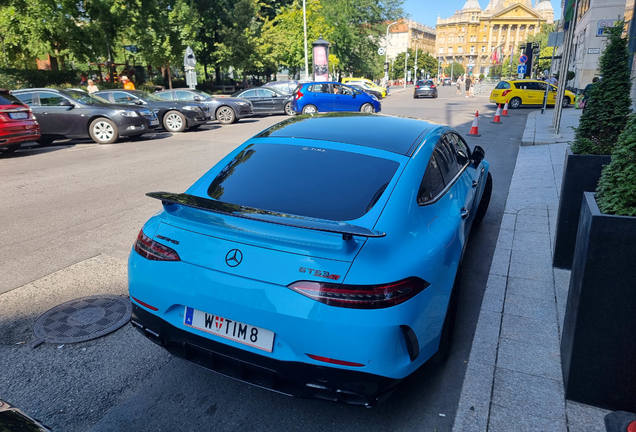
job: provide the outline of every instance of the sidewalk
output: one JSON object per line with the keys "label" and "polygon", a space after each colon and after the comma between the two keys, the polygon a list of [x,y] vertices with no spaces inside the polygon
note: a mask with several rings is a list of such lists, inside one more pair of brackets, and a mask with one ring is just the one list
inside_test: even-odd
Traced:
{"label": "sidewalk", "polygon": [[551,108],[546,110],[544,114],[539,111],[531,112],[528,116],[526,127],[522,139],[522,146],[531,145],[538,145],[571,142],[574,138],[574,132],[572,128],[578,126],[579,120],[583,110],[571,108],[563,109],[561,118],[560,133],[557,135],[553,126],[553,114],[554,110]]}
{"label": "sidewalk", "polygon": [[[552,122],[552,109],[542,116],[539,111],[528,116],[525,135],[533,134],[532,146],[520,148],[512,179],[469,359],[453,430],[458,432],[477,431],[605,432],[604,417],[609,411],[565,400],[561,368],[560,341],[569,285],[570,271],[552,268],[552,254],[566,143],[566,136],[574,137],[564,128],[578,123],[580,110],[563,110],[563,137],[549,137],[547,131]],[[538,145],[553,139],[555,143]]]}

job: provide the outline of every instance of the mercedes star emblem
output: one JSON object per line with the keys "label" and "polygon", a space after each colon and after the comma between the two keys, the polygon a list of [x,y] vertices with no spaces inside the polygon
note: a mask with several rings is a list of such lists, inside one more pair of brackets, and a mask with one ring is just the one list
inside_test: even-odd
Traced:
{"label": "mercedes star emblem", "polygon": [[239,265],[242,261],[243,255],[241,251],[237,249],[231,249],[227,254],[225,258],[226,264],[231,267],[235,267]]}

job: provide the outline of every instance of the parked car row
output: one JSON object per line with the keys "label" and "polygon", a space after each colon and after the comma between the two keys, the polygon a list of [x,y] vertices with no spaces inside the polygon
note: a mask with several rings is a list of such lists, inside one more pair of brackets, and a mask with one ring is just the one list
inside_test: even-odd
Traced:
{"label": "parked car row", "polygon": [[80,89],[66,89],[62,90],[46,88],[23,89],[10,92],[5,90],[0,92],[0,151],[13,152],[25,141],[35,141],[43,146],[60,139],[75,138],[83,139],[90,138],[98,144],[111,144],[123,137],[137,137],[161,128],[173,133],[195,129],[213,119],[226,126],[253,115],[285,114],[291,116],[295,114],[342,111],[381,112],[381,105],[379,100],[386,96],[386,90],[363,78],[348,78],[349,85],[333,82],[284,81],[268,83],[264,86],[242,90],[229,97],[217,97],[202,91],[184,88],[165,90],[154,93],[138,90],[114,89],[100,91],[90,94]]}

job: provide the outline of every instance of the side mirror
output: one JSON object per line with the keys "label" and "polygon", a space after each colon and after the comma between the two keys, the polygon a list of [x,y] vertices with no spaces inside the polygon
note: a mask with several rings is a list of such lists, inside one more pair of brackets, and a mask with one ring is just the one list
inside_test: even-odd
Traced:
{"label": "side mirror", "polygon": [[272,96],[273,97],[278,97],[278,94],[277,93],[273,93]]}
{"label": "side mirror", "polygon": [[68,107],[72,107],[73,105],[69,100],[65,99],[61,100],[58,105],[61,106]]}
{"label": "side mirror", "polygon": [[137,99],[133,102],[137,105],[143,105],[144,103],[141,99]]}
{"label": "side mirror", "polygon": [[194,96],[194,101],[195,101],[199,102],[203,100],[203,98],[199,96]]}
{"label": "side mirror", "polygon": [[480,146],[476,145],[472,153],[472,160],[475,165],[478,165],[485,157],[485,153],[484,149]]}

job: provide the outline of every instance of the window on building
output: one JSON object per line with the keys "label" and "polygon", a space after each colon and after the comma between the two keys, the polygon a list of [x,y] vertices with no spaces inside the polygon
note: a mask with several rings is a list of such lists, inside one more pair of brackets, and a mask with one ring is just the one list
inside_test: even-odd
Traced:
{"label": "window on building", "polygon": [[464,32],[465,30],[465,26],[462,26],[461,31]]}
{"label": "window on building", "polygon": [[487,47],[483,46],[481,48],[481,52],[485,52],[485,48]]}
{"label": "window on building", "polygon": [[535,27],[536,26],[533,25],[529,26],[529,31],[534,31]]}
{"label": "window on building", "polygon": [[444,52],[444,48],[442,47],[439,48],[439,53],[443,53]]}
{"label": "window on building", "polygon": [[464,52],[463,51],[463,47],[461,46],[460,46],[457,48],[457,52],[460,53]]}
{"label": "window on building", "polygon": [[473,46],[470,47],[470,51],[471,55],[473,53],[475,53],[475,47]]}
{"label": "window on building", "polygon": [[487,38],[488,37],[484,35],[483,38],[483,42],[486,42]]}
{"label": "window on building", "polygon": [[448,49],[448,53],[451,54],[453,53],[453,47],[449,47]]}

